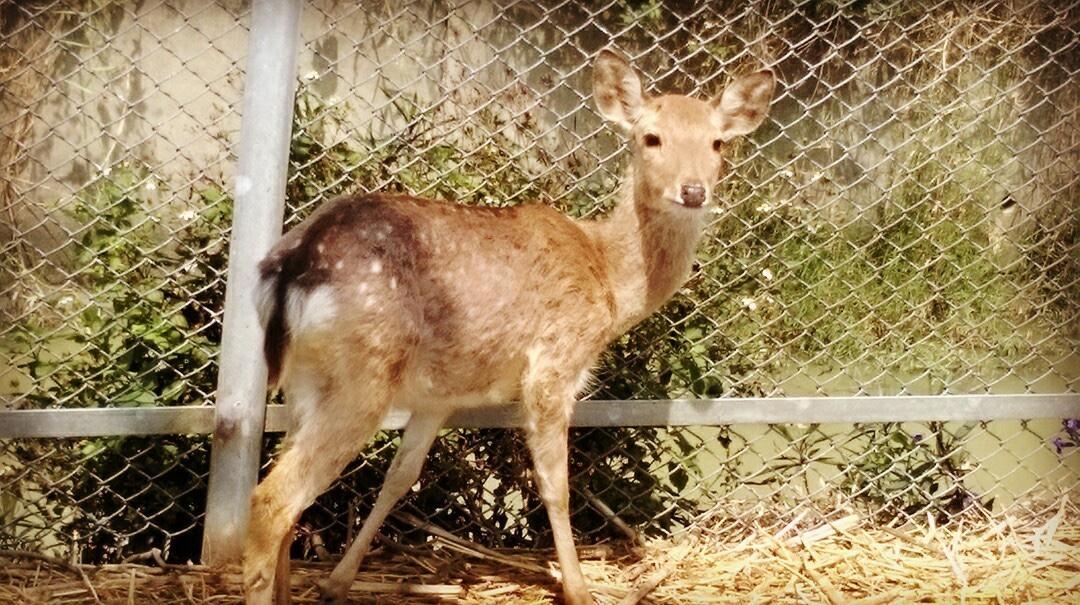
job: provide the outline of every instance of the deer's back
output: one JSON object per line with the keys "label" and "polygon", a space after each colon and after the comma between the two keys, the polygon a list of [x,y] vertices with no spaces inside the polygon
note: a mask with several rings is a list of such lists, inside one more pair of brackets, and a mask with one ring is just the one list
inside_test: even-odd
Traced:
{"label": "deer's back", "polygon": [[263,268],[277,265],[279,278],[288,288],[286,315],[294,355],[345,357],[372,356],[390,359],[385,367],[402,380],[410,397],[461,397],[460,404],[501,402],[513,397],[528,354],[555,334],[592,348],[609,335],[614,301],[599,249],[574,222],[549,207],[534,205],[505,208],[476,208],[405,196],[367,195],[332,200],[283,238],[267,258]]}

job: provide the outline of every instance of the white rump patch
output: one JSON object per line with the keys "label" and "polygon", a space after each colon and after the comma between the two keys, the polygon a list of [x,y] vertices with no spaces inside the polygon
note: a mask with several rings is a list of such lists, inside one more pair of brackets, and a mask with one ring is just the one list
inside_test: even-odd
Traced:
{"label": "white rump patch", "polygon": [[290,288],[286,297],[286,321],[291,332],[297,333],[326,324],[336,315],[337,306],[332,289],[326,286],[320,286],[308,291],[294,287]]}
{"label": "white rump patch", "polygon": [[254,302],[259,323],[261,327],[265,330],[269,320],[274,303],[275,293],[278,276],[268,279],[260,279],[254,291]]}

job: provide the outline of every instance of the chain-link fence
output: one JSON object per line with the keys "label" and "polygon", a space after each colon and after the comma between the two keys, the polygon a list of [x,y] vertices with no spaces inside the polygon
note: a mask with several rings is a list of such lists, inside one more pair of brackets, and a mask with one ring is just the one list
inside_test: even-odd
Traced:
{"label": "chain-link fence", "polygon": [[[229,150],[239,125],[238,104],[242,94],[247,9],[239,3],[0,1],[0,206],[4,217],[0,229],[0,397],[6,409],[205,405],[213,401],[230,209],[228,183],[235,160]],[[203,437],[166,437],[4,441],[0,449],[0,541],[5,546],[59,553],[87,561],[105,561],[155,545],[187,558],[198,555],[209,444]]]}
{"label": "chain-link fence", "polygon": [[[1077,243],[1080,148],[1077,73],[1080,4],[1043,2],[825,2],[745,4],[616,1],[575,3],[480,1],[469,2],[309,3],[304,8],[287,196],[289,226],[325,200],[350,191],[396,190],[478,204],[548,203],[580,218],[601,215],[610,207],[625,157],[622,141],[598,117],[590,98],[590,62],[598,50],[612,44],[632,58],[649,90],[715,95],[731,75],[765,64],[774,67],[782,84],[766,125],[732,152],[718,207],[690,281],[675,300],[608,350],[588,397],[603,400],[873,395],[1075,394],[1080,388],[1080,251]],[[238,134],[248,9],[241,2],[72,2],[1,2],[0,180],[0,395],[9,409],[207,405],[213,401],[231,204],[232,144]],[[1039,509],[1075,492],[1080,423],[1019,419],[998,421],[576,429],[572,457],[574,526],[585,541],[672,532],[707,521],[729,531],[851,516],[888,524]],[[204,436],[0,440],[0,545],[106,562],[157,546],[172,560],[198,559],[210,446]],[[502,429],[458,429],[443,436],[432,452],[423,480],[388,524],[402,540],[422,540],[418,518],[490,546],[543,546],[548,528],[517,434]],[[301,521],[295,555],[319,557],[339,549],[373,501],[397,434],[385,432]]]}

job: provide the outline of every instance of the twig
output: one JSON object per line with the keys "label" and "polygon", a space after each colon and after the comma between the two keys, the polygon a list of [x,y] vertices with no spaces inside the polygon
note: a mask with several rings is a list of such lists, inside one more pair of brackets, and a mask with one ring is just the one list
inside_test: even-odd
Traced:
{"label": "twig", "polygon": [[834,586],[830,580],[807,565],[805,561],[802,561],[803,569],[811,579],[815,582],[832,605],[843,605],[848,603],[848,599]]}
{"label": "twig", "polygon": [[0,550],[0,557],[15,559],[24,559],[40,561],[47,563],[55,567],[59,567],[73,573],[81,573],[81,570],[75,565],[48,555],[29,551],[7,550]]}
{"label": "twig", "polygon": [[15,559],[28,559],[41,561],[79,575],[88,590],[96,603],[100,604],[101,601],[89,578],[83,570],[78,566],[56,558],[39,553],[25,551],[11,550],[0,550],[0,557]]}
{"label": "twig", "polygon": [[763,534],[773,545],[780,556],[792,565],[796,565],[805,573],[805,577],[815,584],[828,600],[831,605],[845,605],[849,600],[826,578],[807,565],[806,559],[790,551],[782,542],[775,540],[770,534]]}
{"label": "twig", "polygon": [[[414,557],[421,556],[427,553],[428,550],[399,543],[391,539],[380,533],[376,533],[375,537],[375,541],[388,550],[395,553],[406,555]],[[376,553],[373,549],[372,554]]]}
{"label": "twig", "polygon": [[[576,545],[576,550],[579,558],[583,560],[588,559],[607,559],[615,556],[621,553],[626,553],[633,552],[623,548],[616,548],[607,543],[600,543],[591,545],[585,544]],[[555,556],[556,552],[554,548],[500,548],[493,551],[506,556],[516,556],[522,554],[535,556],[539,555],[544,556]]]}
{"label": "twig", "polygon": [[451,584],[432,584],[398,583],[355,581],[350,585],[349,591],[388,594],[443,596],[458,596],[464,593],[463,586]]}
{"label": "twig", "polygon": [[316,557],[319,561],[332,561],[333,559],[322,538],[320,533],[313,530],[309,530],[310,541],[313,549],[315,551]]}
{"label": "twig", "polygon": [[886,526],[879,527],[880,529],[885,532],[924,552],[932,554],[944,554],[942,551],[933,549],[922,543],[900,530]]}
{"label": "twig", "polygon": [[470,591],[471,593],[485,598],[489,598],[517,592],[522,588],[519,584],[512,583],[502,586],[484,590]]}
{"label": "twig", "polygon": [[848,602],[848,605],[878,605],[890,603],[903,593],[903,588],[895,588],[888,591],[877,595],[869,596]]}
{"label": "twig", "polygon": [[619,605],[636,605],[651,592],[665,579],[672,573],[674,566],[668,565],[648,578],[634,590],[626,595],[623,599],[619,601]]}
{"label": "twig", "polygon": [[772,535],[775,540],[780,540],[790,531],[796,528],[801,521],[806,517],[809,512],[809,509],[803,509],[800,513],[781,529]]}
{"label": "twig", "polygon": [[628,524],[612,509],[598,497],[586,488],[582,492],[585,496],[588,502],[621,532],[625,535],[636,545],[643,546],[644,542],[639,533]]}
{"label": "twig", "polygon": [[550,575],[550,571],[541,566],[521,562],[475,543],[457,536],[441,527],[403,511],[397,511],[393,516],[442,540],[447,546],[464,554],[480,558],[484,558],[521,569]]}
{"label": "twig", "polygon": [[843,533],[859,524],[860,519],[859,515],[852,513],[833,522],[827,520],[826,524],[787,539],[783,543],[789,547],[800,545],[805,547],[817,542],[825,539],[837,533]]}
{"label": "twig", "polygon": [[419,529],[449,542],[459,544],[475,551],[494,556],[500,556],[496,552],[466,539],[457,536],[451,532],[429,521],[417,517],[409,513],[402,511],[396,511],[393,516]]}
{"label": "twig", "polygon": [[[464,591],[462,586],[454,584],[425,584],[406,582],[385,582],[355,581],[349,587],[350,591],[381,594],[419,595],[436,596],[460,596]],[[239,586],[242,582],[241,574],[229,572],[215,575],[222,582],[228,585]],[[188,573],[178,572],[172,576],[183,585],[185,580],[189,580],[196,576],[200,577],[207,572],[203,570],[194,570]],[[303,586],[308,580],[294,575],[290,580],[290,585]]]}
{"label": "twig", "polygon": [[121,561],[121,564],[128,564],[140,561],[152,560],[156,565],[164,569],[168,568],[169,564],[165,562],[161,556],[161,550],[155,547],[147,551],[129,556]]}
{"label": "twig", "polygon": [[185,581],[182,577],[179,581],[184,592],[186,598],[191,605],[198,605],[194,598],[193,591],[194,590],[193,585]]}
{"label": "twig", "polygon": [[1062,498],[1057,513],[1045,524],[1034,532],[1032,539],[1033,548],[1032,553],[1036,555],[1040,554],[1044,547],[1051,544],[1065,513],[1067,502],[1067,496]]}
{"label": "twig", "polygon": [[949,547],[943,544],[941,547],[941,551],[948,561],[953,571],[955,576],[962,586],[968,586],[968,579],[960,561],[955,555]]}
{"label": "twig", "polygon": [[537,573],[550,577],[552,573],[547,568],[537,565],[529,563],[525,563],[499,554],[485,549],[479,550],[475,549],[470,546],[438,536],[438,539],[448,548],[465,555],[489,560],[513,567],[523,570]]}

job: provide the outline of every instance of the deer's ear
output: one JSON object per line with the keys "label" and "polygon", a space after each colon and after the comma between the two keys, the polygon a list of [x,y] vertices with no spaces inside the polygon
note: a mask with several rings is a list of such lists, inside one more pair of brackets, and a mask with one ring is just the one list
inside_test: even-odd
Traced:
{"label": "deer's ear", "polygon": [[720,138],[727,141],[739,136],[745,136],[758,128],[768,114],[770,104],[773,97],[776,81],[774,73],[770,70],[763,70],[735,79],[712,103],[721,116],[723,125]]}
{"label": "deer's ear", "polygon": [[631,66],[625,59],[613,51],[605,49],[600,52],[594,64],[594,88],[593,95],[600,113],[605,118],[628,130],[640,117],[644,103],[641,82]]}

